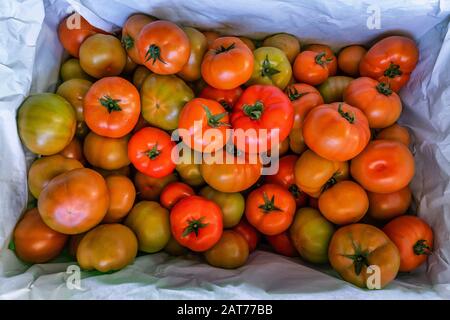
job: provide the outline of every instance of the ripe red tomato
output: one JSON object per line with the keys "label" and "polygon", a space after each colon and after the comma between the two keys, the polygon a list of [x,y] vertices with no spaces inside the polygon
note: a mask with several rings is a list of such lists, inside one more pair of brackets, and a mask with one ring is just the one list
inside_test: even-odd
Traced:
{"label": "ripe red tomato", "polygon": [[240,222],[232,229],[242,235],[246,240],[248,244],[249,248],[249,252],[251,252],[255,250],[260,240],[260,235],[258,231],[252,226],[247,222],[245,218],[242,218]]}
{"label": "ripe red tomato", "polygon": [[337,65],[338,65],[336,56],[329,46],[322,44],[310,44],[304,48],[304,51],[313,51],[317,53],[321,53],[323,52],[325,53],[325,57],[328,62],[327,67],[328,65],[329,74],[330,76],[334,76],[336,74],[337,70]]}
{"label": "ripe red tomato", "polygon": [[184,183],[180,182],[173,182],[164,187],[161,193],[160,198],[160,202],[163,207],[170,209],[179,201],[184,198],[188,196],[195,195],[194,190],[188,185]]}
{"label": "ripe red tomato", "polygon": [[231,111],[234,105],[242,94],[243,92],[242,88],[238,87],[231,89],[226,90],[218,89],[210,86],[206,86],[199,95],[200,98],[210,99],[219,102],[223,106],[226,111]]}
{"label": "ripe red tomato", "polygon": [[155,18],[142,14],[136,14],[129,16],[122,28],[122,35],[121,40],[122,44],[127,52],[128,56],[137,64],[142,64],[142,60],[141,60],[137,46],[137,39],[140,32],[144,26],[151,22],[155,21]]}
{"label": "ripe red tomato", "polygon": [[272,247],[275,251],[276,252],[282,255],[290,257],[294,257],[299,255],[297,250],[293,244],[293,243],[289,235],[289,232],[285,231],[279,234],[270,236],[266,236],[266,238]]}
{"label": "ripe red tomato", "polygon": [[325,56],[325,52],[317,53],[313,51],[302,51],[296,58],[293,67],[293,74],[295,79],[300,82],[306,83],[312,85],[316,85],[320,84],[326,80],[329,76],[328,62],[329,62]]}
{"label": "ripe red tomato", "polygon": [[220,207],[214,202],[199,196],[188,196],[177,203],[172,209],[170,215],[170,222],[172,234],[177,241],[182,245],[196,252],[202,252],[207,250],[214,246],[220,239],[222,235],[223,229],[222,213]]}
{"label": "ripe red tomato", "polygon": [[163,130],[151,127],[145,127],[134,134],[129,141],[128,146],[128,157],[137,170],[151,177],[160,178],[168,175],[173,172],[176,166],[175,162],[172,159],[172,151],[176,146],[176,145],[169,135]]}

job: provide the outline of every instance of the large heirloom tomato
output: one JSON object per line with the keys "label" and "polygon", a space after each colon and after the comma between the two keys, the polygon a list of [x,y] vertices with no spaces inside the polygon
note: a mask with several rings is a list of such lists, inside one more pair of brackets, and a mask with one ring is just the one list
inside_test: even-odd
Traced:
{"label": "large heirloom tomato", "polygon": [[239,39],[235,37],[223,37],[215,39],[210,48],[205,55],[201,67],[201,73],[204,80],[211,86],[220,89],[233,89],[243,84],[249,80],[252,74],[254,62],[252,51]]}
{"label": "large heirloom tomato", "polygon": [[392,140],[397,141],[404,144],[405,146],[409,147],[409,145],[411,141],[410,135],[407,128],[399,125],[398,124],[394,124],[390,126],[386,128],[385,128],[378,133],[375,138],[377,140],[383,139],[388,140]]}
{"label": "large heirloom tomato", "polygon": [[320,84],[326,80],[329,76],[329,70],[327,65],[329,62],[325,56],[325,52],[318,53],[311,51],[302,51],[296,58],[293,67],[293,74],[295,79],[300,82],[306,83],[312,85],[316,85]]}
{"label": "large heirloom tomato", "polygon": [[394,219],[385,226],[383,230],[386,234],[394,243],[397,247],[400,253],[400,271],[404,272],[408,272],[415,269],[427,260],[427,257],[432,253],[433,247],[433,232],[429,225],[426,222],[419,218],[414,216],[403,216]]}
{"label": "large heirloom tomato", "polygon": [[188,185],[184,183],[180,182],[173,182],[165,186],[160,195],[160,202],[163,207],[170,209],[180,200],[184,198],[195,194],[194,190]]}
{"label": "large heirloom tomato", "polygon": [[253,74],[248,82],[249,85],[257,84],[268,85],[274,85],[283,90],[287,85],[291,79],[292,75],[292,70],[290,62],[283,51],[274,47],[260,47],[253,52],[254,58]]}
{"label": "large heirloom tomato", "polygon": [[414,70],[419,58],[419,51],[414,41],[406,37],[400,36],[391,36],[381,40],[371,47],[362,59],[359,66],[360,75],[370,77],[382,82],[387,82],[392,90],[397,91],[407,83],[410,77],[410,73]]}
{"label": "large heirloom tomato", "polygon": [[17,224],[14,231],[13,238],[16,254],[23,261],[31,263],[44,263],[58,256],[63,249],[69,237],[52,229],[43,222],[37,208],[35,208],[26,212],[19,222]]}
{"label": "large heirloom tomato", "polygon": [[139,93],[133,84],[122,78],[118,77],[108,77],[97,81],[92,85],[84,98],[84,114],[85,122],[92,131],[99,135],[112,138],[119,138],[124,136],[132,131],[138,120],[141,107]]}
{"label": "large heirloom tomato", "polygon": [[[363,224],[352,224],[342,227],[336,231],[331,240],[328,251],[330,263],[335,270],[341,275],[343,279],[359,287],[373,289],[379,289],[384,287],[395,278],[399,270],[400,262],[400,257],[399,252],[395,244],[380,230],[374,226]],[[378,272],[380,276],[378,284],[377,278],[373,273]],[[370,270],[369,266],[373,266]]]}
{"label": "large heirloom tomato", "polygon": [[205,258],[208,263],[213,266],[218,267],[229,269],[237,268],[245,264],[247,260],[249,253],[248,243],[242,235],[237,232],[231,230],[227,230],[223,232],[223,233],[219,241],[211,248],[204,253]]}
{"label": "large heirloom tomato", "polygon": [[295,165],[294,172],[295,182],[299,189],[314,198],[318,198],[322,191],[337,182],[348,179],[349,175],[349,167],[347,162],[341,162],[328,160],[319,156],[309,149],[300,156]]}
{"label": "large heirloom tomato", "polygon": [[251,252],[255,250],[256,249],[260,239],[260,235],[258,231],[245,220],[245,218],[242,218],[240,222],[231,230],[233,230],[237,232],[243,236],[247,242],[249,247],[249,252]]}
{"label": "large heirloom tomato", "polygon": [[22,104],[18,111],[18,129],[20,137],[25,146],[31,151],[36,154],[45,155],[50,155],[58,153],[68,145],[74,136],[75,132],[76,120],[75,111],[67,100],[57,94],[49,93],[42,93],[29,96]]}
{"label": "large heirloom tomato", "polygon": [[128,165],[130,162],[127,152],[127,146],[129,138],[128,136],[120,138],[109,138],[98,135],[92,132],[90,132],[85,139],[83,147],[85,157],[90,164],[96,167],[107,170],[116,170]]}
{"label": "large heirloom tomato", "polygon": [[150,23],[143,27],[139,34],[137,43],[138,49],[142,63],[153,72],[159,74],[174,74],[182,70],[183,66],[188,62],[190,54],[190,42],[188,37],[184,31],[174,23],[168,21],[159,20]]}
{"label": "large heirloom tomato", "polygon": [[391,193],[378,193],[368,192],[369,206],[368,215],[373,218],[379,220],[389,220],[398,216],[402,215],[406,213],[411,203],[412,198],[411,191],[408,186],[404,188],[399,190]]}
{"label": "large heirloom tomato", "polygon": [[109,207],[109,194],[107,186],[102,176],[93,170],[85,168],[79,168],[59,175],[52,179],[46,187],[41,193],[38,200],[38,208],[44,222],[53,229],[59,232],[67,234],[76,234],[84,232],[90,229],[100,223],[104,217]]}
{"label": "large heirloom tomato", "polygon": [[266,236],[266,239],[274,250],[276,252],[280,254],[285,256],[292,257],[298,256],[298,252],[293,243],[288,232],[286,231],[283,232],[279,234],[270,236]]}
{"label": "large heirloom tomato", "polygon": [[357,45],[352,45],[342,49],[339,53],[337,59],[338,65],[340,70],[349,75],[356,78],[359,74],[359,66],[360,62],[366,53],[368,51],[364,47]]}
{"label": "large heirloom tomato", "polygon": [[127,52],[128,56],[137,64],[143,64],[137,47],[137,39],[140,32],[144,26],[151,22],[155,21],[155,18],[142,14],[136,14],[129,16],[122,28],[122,33],[121,40],[122,44]]}
{"label": "large heirloom tomato", "polygon": [[189,27],[184,27],[183,29],[189,39],[190,43],[190,54],[189,59],[177,75],[186,81],[195,81],[201,79],[201,65],[203,57],[207,49],[208,49],[206,37],[199,31],[193,28]]}
{"label": "large heirloom tomato", "polygon": [[161,178],[156,178],[148,176],[140,172],[136,172],[136,174],[134,178],[134,182],[137,190],[137,194],[139,198],[144,200],[155,201],[159,199],[161,193],[165,186],[172,182],[177,181],[177,177],[175,173],[170,174]]}
{"label": "large heirloom tomato", "polygon": [[292,128],[294,119],[294,110],[289,99],[279,88],[269,85],[254,85],[247,88],[233,108],[231,116],[231,123],[234,130],[234,142],[237,148],[248,153],[260,153],[271,149],[272,145],[276,145],[287,138]]}
{"label": "large heirloom tomato", "polygon": [[129,213],[133,206],[135,199],[136,195],[136,191],[134,186],[131,180],[127,177],[123,175],[114,174],[105,178],[106,183],[109,193],[110,202],[107,213],[103,219],[103,223],[112,223],[119,222]]}
{"label": "large heirloom tomato", "polygon": [[176,165],[172,158],[172,151],[176,146],[167,133],[159,129],[151,127],[145,127],[134,134],[128,143],[128,157],[137,170],[151,177],[160,178],[168,175],[174,171]]}
{"label": "large heirloom tomato", "polygon": [[389,193],[397,191],[407,186],[414,176],[414,170],[415,166],[413,156],[407,147],[401,143],[396,141],[382,140],[376,140],[371,142],[363,152],[359,154],[356,158],[352,159],[350,169],[352,177],[366,189],[371,192],[382,193]]}
{"label": "large heirloom tomato", "polygon": [[263,41],[262,46],[265,47],[274,47],[279,49],[283,51],[288,59],[290,63],[293,63],[296,57],[300,51],[300,43],[296,37],[292,35],[284,33],[280,33],[268,37]]}
{"label": "large heirloom tomato", "polygon": [[266,235],[275,235],[287,230],[292,222],[296,206],[295,199],[289,191],[279,185],[271,184],[266,184],[261,187],[254,190],[248,195],[246,202],[245,214],[249,223],[254,226],[257,230]]}
{"label": "large heirloom tomato", "polygon": [[189,196],[179,201],[172,209],[170,213],[170,223],[172,234],[177,241],[182,245],[196,252],[202,252],[207,250],[214,246],[220,239],[222,235],[223,225],[222,213],[220,207],[214,202],[199,196]]}
{"label": "large heirloom tomato", "polygon": [[344,101],[349,104],[363,111],[366,116],[371,128],[385,128],[395,123],[401,114],[402,108],[402,104],[399,96],[388,87],[385,83],[381,83],[373,79],[366,77],[360,77],[350,83],[344,92]]}
{"label": "large heirloom tomato", "polygon": [[344,103],[333,103],[328,105],[322,105],[315,108],[309,112],[303,124],[303,137],[308,147],[320,156],[327,159],[335,161],[346,161],[352,159],[362,151],[368,143],[370,138],[370,132],[367,119],[361,110]]}
{"label": "large heirloom tomato", "polygon": [[304,48],[304,51],[312,51],[318,53],[325,53],[325,58],[328,63],[327,64],[330,76],[334,76],[336,74],[337,70],[337,59],[330,47],[326,45],[322,44],[311,44]]}
{"label": "large heirloom tomato", "polygon": [[210,86],[207,86],[200,92],[199,97],[202,98],[214,100],[220,103],[227,111],[231,111],[234,105],[238,100],[241,95],[242,95],[243,91],[241,87],[237,87],[232,89],[224,90],[215,88]]}

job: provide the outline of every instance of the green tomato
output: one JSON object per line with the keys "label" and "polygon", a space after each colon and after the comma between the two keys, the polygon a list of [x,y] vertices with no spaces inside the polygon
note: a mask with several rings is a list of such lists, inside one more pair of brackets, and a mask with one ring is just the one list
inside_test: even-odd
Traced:
{"label": "green tomato", "polygon": [[222,209],[223,219],[223,224],[224,228],[230,228],[235,226],[239,223],[244,212],[245,206],[245,200],[241,193],[237,192],[233,193],[227,193],[218,191],[206,185],[200,192],[199,194],[204,197],[215,202]]}
{"label": "green tomato", "polygon": [[79,79],[92,80],[93,78],[86,73],[81,67],[78,59],[72,58],[66,61],[61,65],[60,74],[63,81],[66,81],[72,79]]}
{"label": "green tomato", "polygon": [[345,76],[334,76],[330,77],[318,87],[318,89],[323,98],[325,103],[339,102],[343,101],[343,93],[349,84],[354,78],[349,77]]}
{"label": "green tomato", "polygon": [[335,231],[333,224],[324,218],[318,210],[311,208],[300,208],[297,212],[294,218],[294,221],[290,228],[290,235],[294,245],[302,257],[309,262],[320,264],[328,262],[328,248],[331,238]]}
{"label": "green tomato", "polygon": [[274,85],[284,90],[290,81],[292,76],[292,70],[291,65],[285,53],[280,49],[273,47],[260,47],[254,51],[254,68],[253,73],[247,85],[259,84],[270,85]]}

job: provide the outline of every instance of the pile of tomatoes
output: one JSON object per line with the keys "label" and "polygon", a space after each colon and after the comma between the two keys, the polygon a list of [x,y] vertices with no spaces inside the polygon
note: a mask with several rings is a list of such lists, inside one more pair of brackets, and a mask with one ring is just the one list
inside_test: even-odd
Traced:
{"label": "pile of tomatoes", "polygon": [[[414,160],[409,148],[410,138],[408,130],[396,123],[403,109],[397,91],[406,84],[418,60],[418,48],[410,38],[391,36],[381,40],[368,49],[356,44],[342,49],[337,56],[327,45],[314,44],[301,48],[298,39],[288,34],[277,34],[257,42],[243,37],[223,36],[211,31],[203,32],[141,14],[132,15],[125,23],[120,36],[97,29],[75,13],[61,22],[58,29],[59,39],[71,57],[61,65],[61,82],[56,92],[30,95],[18,110],[18,129],[23,145],[38,156],[29,169],[28,180],[30,195],[36,205],[30,207],[15,228],[13,239],[16,255],[28,263],[43,263],[56,258],[66,246],[82,268],[108,272],[118,270],[132,263],[138,253],[155,253],[163,250],[173,255],[199,252],[212,267],[235,268],[242,266],[261,241],[280,254],[319,264],[329,263],[345,280],[362,287],[384,287],[399,273],[413,270],[425,261],[433,246],[433,232],[424,221],[407,213],[411,202],[411,192],[408,186],[414,174]],[[273,159],[279,169],[272,175],[260,175],[267,163],[247,161],[253,150],[266,156],[276,149],[281,157]],[[268,133],[245,138],[241,146],[226,134],[231,129],[265,129]],[[209,141],[193,125],[200,121],[203,132],[213,128],[219,137]],[[206,161],[214,156],[235,158],[233,163]],[[375,271],[380,275],[374,286],[367,284]],[[181,143],[189,148],[174,154]],[[199,154],[204,159],[200,164],[193,160]],[[80,24],[76,27],[66,21],[74,19]]]}

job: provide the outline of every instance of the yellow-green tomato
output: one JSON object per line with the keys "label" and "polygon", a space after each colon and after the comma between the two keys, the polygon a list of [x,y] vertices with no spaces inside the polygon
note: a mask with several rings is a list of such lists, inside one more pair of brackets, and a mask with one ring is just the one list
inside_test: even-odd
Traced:
{"label": "yellow-green tomato", "polygon": [[81,79],[90,80],[94,79],[90,76],[81,68],[79,60],[74,58],[71,58],[64,62],[61,66],[60,73],[61,77],[64,82],[69,80],[72,79]]}
{"label": "yellow-green tomato", "polygon": [[244,237],[237,232],[230,230],[225,230],[222,235],[221,239],[210,249],[205,252],[204,255],[208,263],[213,266],[218,267],[229,269],[237,268],[245,264],[248,258],[249,252],[248,244]]}
{"label": "yellow-green tomato", "polygon": [[141,201],[135,205],[125,220],[125,224],[133,230],[137,236],[139,244],[139,250],[148,253],[154,253],[163,249],[167,244],[171,236],[169,220],[169,211],[161,206],[158,202],[150,201]]}
{"label": "yellow-green tomato", "polygon": [[231,193],[227,193],[216,190],[208,186],[206,186],[200,191],[200,195],[215,202],[222,209],[223,217],[223,222],[224,228],[231,228],[237,225],[241,219],[245,209],[245,200],[241,193],[237,192]]}
{"label": "yellow-green tomato", "polygon": [[257,84],[274,85],[284,90],[290,81],[292,74],[291,64],[283,51],[274,47],[260,47],[253,52],[254,56],[254,68],[253,73],[248,83],[250,85]]}
{"label": "yellow-green tomato", "polygon": [[290,228],[290,235],[294,245],[301,256],[301,257],[310,262],[320,264],[328,262],[328,249],[329,243],[334,232],[334,226],[329,221],[324,218],[318,210],[311,208],[300,208],[297,212],[294,218],[294,221]]}

